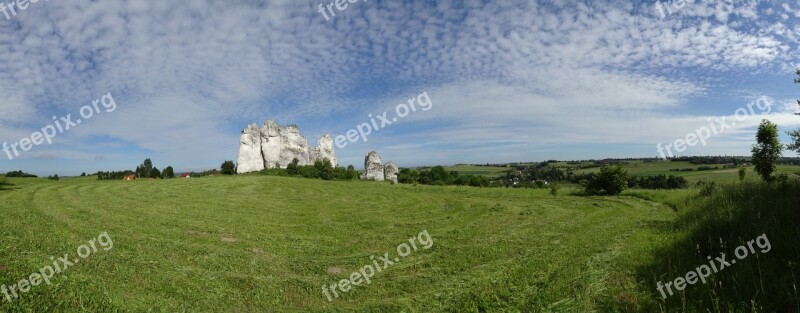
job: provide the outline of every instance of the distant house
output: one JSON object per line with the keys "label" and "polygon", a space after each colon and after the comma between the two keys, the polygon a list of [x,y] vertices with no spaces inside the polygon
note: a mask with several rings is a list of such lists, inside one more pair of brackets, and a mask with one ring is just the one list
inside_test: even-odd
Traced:
{"label": "distant house", "polygon": [[190,173],[183,173],[182,175],[181,173],[181,178],[191,178],[191,177]]}
{"label": "distant house", "polygon": [[134,175],[126,175],[128,176],[124,176],[123,180],[127,181],[131,181],[136,179],[136,176]]}

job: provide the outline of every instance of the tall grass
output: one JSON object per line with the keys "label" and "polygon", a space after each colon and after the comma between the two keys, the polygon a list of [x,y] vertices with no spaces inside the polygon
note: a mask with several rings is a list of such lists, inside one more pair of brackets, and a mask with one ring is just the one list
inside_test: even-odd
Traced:
{"label": "tall grass", "polygon": [[[796,180],[780,183],[747,182],[719,186],[707,196],[693,195],[680,203],[673,244],[658,249],[656,261],[637,270],[645,285],[649,285],[657,300],[653,304],[652,311],[721,312],[797,312],[800,307],[800,298],[797,291],[798,269],[800,262],[800,193],[800,182]],[[664,300],[656,288],[656,283],[671,281],[704,264],[709,264],[708,256],[715,258],[725,252],[727,261],[735,260],[734,249],[763,234],[767,235],[772,249],[764,254],[758,249],[747,257],[711,275],[707,284],[697,283],[681,290]]]}

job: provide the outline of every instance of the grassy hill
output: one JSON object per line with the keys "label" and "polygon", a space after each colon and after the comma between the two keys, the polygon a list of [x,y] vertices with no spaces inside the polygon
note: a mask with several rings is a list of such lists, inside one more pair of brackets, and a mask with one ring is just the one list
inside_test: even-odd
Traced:
{"label": "grassy hill", "polygon": [[[113,240],[113,250],[97,252],[52,278],[53,286],[39,285],[12,302],[0,301],[0,311],[54,310],[59,311],[144,311],[154,306],[159,311],[217,312],[222,311],[268,312],[273,311],[456,311],[545,309],[558,311],[595,310],[610,306],[638,305],[629,300],[647,301],[649,290],[641,290],[635,285],[634,266],[647,264],[649,253],[663,241],[657,226],[676,218],[673,209],[633,197],[597,198],[546,195],[546,191],[395,185],[367,182],[332,182],[290,178],[250,176],[148,181],[97,181],[83,177],[58,181],[15,179],[10,190],[0,191],[0,239],[0,284],[10,285],[51,263],[50,256],[75,255],[78,247],[105,231]],[[359,285],[330,303],[322,292],[322,285],[335,283],[388,252],[397,257],[396,247],[426,229],[434,241],[430,249],[419,249],[373,277],[370,285]]]}

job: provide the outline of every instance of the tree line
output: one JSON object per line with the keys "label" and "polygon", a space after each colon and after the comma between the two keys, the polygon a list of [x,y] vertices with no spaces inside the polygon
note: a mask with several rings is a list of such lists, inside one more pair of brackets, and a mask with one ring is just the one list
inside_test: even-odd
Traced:
{"label": "tree line", "polygon": [[447,171],[443,166],[436,166],[426,170],[418,171],[414,169],[409,169],[405,168],[400,170],[397,175],[399,183],[410,184],[417,183],[427,185],[453,185],[462,186],[485,187],[490,187],[490,181],[486,177],[477,175],[462,175],[457,171]]}
{"label": "tree line", "polygon": [[348,180],[357,180],[359,177],[359,172],[351,165],[346,168],[340,167],[333,167],[331,162],[326,158],[320,161],[316,161],[313,165],[299,165],[299,161],[296,157],[285,169],[280,167],[280,165],[276,163],[274,168],[262,170],[260,173],[264,175],[290,177],[299,177],[315,179],[332,180],[337,180],[341,181]]}

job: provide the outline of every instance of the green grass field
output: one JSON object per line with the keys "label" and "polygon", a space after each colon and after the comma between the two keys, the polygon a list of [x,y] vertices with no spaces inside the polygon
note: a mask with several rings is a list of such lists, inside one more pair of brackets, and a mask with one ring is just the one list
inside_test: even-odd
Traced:
{"label": "green grass field", "polygon": [[[250,176],[127,182],[123,181],[15,179],[10,189],[0,192],[2,203],[0,226],[0,283],[10,285],[50,263],[50,256],[75,255],[76,248],[105,230],[113,240],[113,250],[98,252],[53,278],[53,286],[41,285],[9,303],[0,301],[0,311],[145,311],[153,307],[158,311],[218,312],[223,311],[371,311],[394,312],[530,310],[581,311],[598,309],[635,299],[649,301],[648,290],[637,289],[630,269],[648,259],[647,255],[662,239],[651,226],[671,221],[676,214],[667,207],[631,197],[597,198],[565,196],[551,197],[543,190],[521,190],[395,185],[367,182],[332,182],[292,178]],[[396,256],[396,246],[426,229],[435,242],[429,250],[419,249],[372,278],[372,284],[358,286],[329,303],[320,286],[334,283],[387,252]]]}
{"label": "green grass field", "polygon": [[[631,176],[675,175],[684,177],[691,183],[695,183],[701,180],[718,182],[719,183],[733,183],[739,181],[738,168],[724,168],[724,164],[714,164],[704,165],[692,164],[688,162],[645,162],[634,161],[623,166]],[[784,165],[777,165],[777,174],[784,173],[792,175],[800,172],[800,166]],[[755,181],[760,179],[752,166],[748,166],[746,175],[747,179]],[[589,168],[587,169],[574,170],[576,174],[581,174],[595,172],[599,172],[599,168]],[[720,167],[716,170],[698,171],[696,169],[701,166]],[[687,169],[688,167],[696,170],[690,172],[670,172],[671,169]]]}
{"label": "green grass field", "polygon": [[461,174],[466,175],[479,175],[484,176],[488,178],[495,178],[501,176],[505,176],[505,173],[510,169],[506,167],[474,166],[476,165],[456,165],[452,166],[446,167],[446,170],[451,171],[457,171]]}
{"label": "green grass field", "polygon": [[[739,181],[738,172],[738,168],[730,168],[726,169],[724,164],[715,164],[705,165],[693,164],[687,161],[665,162],[653,162],[629,161],[623,167],[633,176],[675,175],[684,177],[692,184],[701,180],[712,181],[719,183],[733,183]],[[469,165],[456,165],[445,168],[450,171],[457,171],[461,174],[483,175],[489,178],[493,178],[506,175],[504,174],[510,169],[506,167],[492,167]],[[776,173],[780,174],[785,173],[789,175],[795,175],[795,173],[800,173],[800,166],[784,165],[778,165]],[[759,177],[751,165],[747,170],[747,179],[753,181],[759,180]],[[588,168],[573,170],[577,174],[582,174],[595,172],[599,172],[599,167]],[[565,162],[556,162],[549,165],[555,167],[564,169],[576,167]],[[720,167],[716,170],[696,171],[696,169],[701,166]],[[671,172],[670,169],[690,169],[695,169],[695,171],[688,172]]]}
{"label": "green grass field", "polygon": [[[97,181],[90,177],[51,181],[43,179],[11,179],[0,192],[0,239],[0,284],[13,285],[65,254],[75,258],[77,248],[106,231],[113,241],[113,249],[98,251],[51,278],[52,285],[39,285],[9,302],[0,298],[0,311],[215,312],[641,312],[686,310],[678,295],[665,302],[658,295],[652,278],[685,272],[685,267],[672,268],[669,264],[695,264],[691,252],[694,242],[685,242],[697,229],[682,227],[687,214],[675,208],[696,202],[696,191],[630,191],[618,197],[572,197],[566,189],[556,198],[546,190],[395,185],[363,181],[335,182],[307,179],[251,175],[247,176],[135,181]],[[419,248],[374,276],[329,302],[321,286],[334,284],[383,256],[398,257],[397,247],[426,230],[433,242],[429,249]],[[740,308],[732,304],[719,308]]]}

